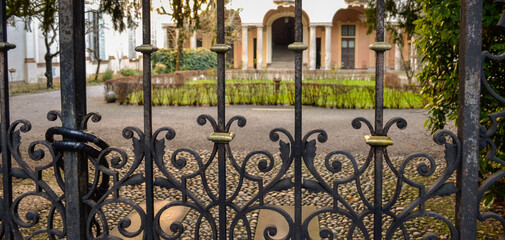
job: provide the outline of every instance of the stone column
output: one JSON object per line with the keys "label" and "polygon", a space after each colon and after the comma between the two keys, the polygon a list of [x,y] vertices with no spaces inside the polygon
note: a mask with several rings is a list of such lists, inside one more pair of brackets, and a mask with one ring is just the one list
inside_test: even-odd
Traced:
{"label": "stone column", "polygon": [[312,25],[310,27],[310,48],[309,46],[310,52],[310,70],[315,70],[316,68],[316,26]]}
{"label": "stone column", "polygon": [[[162,39],[162,41],[158,43],[159,47],[168,48],[168,37],[169,39],[168,32],[168,27],[166,26],[162,26],[162,34],[160,34]],[[130,38],[129,33],[127,33],[128,35],[128,39]],[[128,43],[129,45],[129,42]]]}
{"label": "stone column", "polygon": [[192,49],[196,49],[197,47],[197,41],[196,32],[194,32],[190,39],[190,48]]}
{"label": "stone column", "polygon": [[330,70],[331,68],[331,59],[332,47],[331,49],[332,43],[331,45],[332,40],[332,36],[331,31],[332,31],[332,27],[331,25],[329,26],[325,26],[325,58],[324,69],[326,70]]}
{"label": "stone column", "polygon": [[[308,46],[309,38],[309,27],[305,25],[303,27],[303,43],[307,44]],[[306,66],[309,62],[308,58],[309,56],[309,51],[303,51],[303,62]]]}
{"label": "stone column", "polygon": [[395,46],[395,69],[396,71],[400,71],[402,69],[401,60],[402,59],[401,52],[402,50],[400,44],[397,43]]}
{"label": "stone column", "polygon": [[263,27],[264,26],[260,25],[258,26],[257,27],[257,65],[256,63],[258,71],[263,69]]}
{"label": "stone column", "polygon": [[247,70],[248,68],[248,26],[242,26],[242,68],[243,70]]}
{"label": "stone column", "polygon": [[271,64],[272,62],[272,28],[271,26],[267,26],[266,29],[266,40],[267,54],[266,58],[267,60],[267,64]]}

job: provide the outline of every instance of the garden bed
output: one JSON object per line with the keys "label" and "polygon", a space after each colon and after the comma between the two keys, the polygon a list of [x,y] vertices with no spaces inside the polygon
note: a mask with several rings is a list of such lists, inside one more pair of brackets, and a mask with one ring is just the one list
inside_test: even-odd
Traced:
{"label": "garden bed", "polygon": [[[374,108],[375,81],[357,80],[345,80],[326,79],[322,80],[307,80],[303,81],[302,104],[314,106],[336,108]],[[226,104],[289,105],[294,105],[294,81],[283,81],[277,82],[266,80],[226,80]],[[153,83],[152,98],[153,105],[184,106],[212,106],[217,104],[217,87],[216,80],[195,80],[175,83]],[[420,95],[418,87],[408,86],[393,86],[389,88],[387,84],[384,93],[384,108],[422,108],[427,104],[427,100]],[[113,91],[117,93],[119,104],[143,104],[142,84],[140,79],[122,79],[107,82],[107,91]]]}

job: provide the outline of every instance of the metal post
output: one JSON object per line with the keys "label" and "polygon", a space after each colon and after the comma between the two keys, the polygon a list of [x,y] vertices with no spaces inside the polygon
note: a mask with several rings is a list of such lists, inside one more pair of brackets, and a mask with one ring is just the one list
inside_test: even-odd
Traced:
{"label": "metal post", "polygon": [[[294,240],[303,239],[302,222],[302,194],[301,190],[302,178],[302,154],[303,150],[302,141],[302,60],[302,51],[295,51],[295,183],[295,210],[294,214],[295,218],[295,223]],[[303,41],[302,6],[302,0],[295,0],[295,42],[302,43]]]}
{"label": "metal post", "polygon": [[2,220],[4,228],[3,231],[5,239],[14,239],[13,233],[15,228],[14,223],[11,221],[10,210],[12,203],[12,180],[10,170],[11,172],[11,158],[7,143],[8,139],[7,133],[10,123],[8,73],[8,64],[7,51],[15,47],[14,45],[7,43],[6,2],[6,0],[1,0],[0,3],[0,69],[0,96],[1,94],[0,103],[0,108],[1,120],[0,124],[2,163],[3,197],[2,208]]}
{"label": "metal post", "polygon": [[462,160],[457,172],[457,186],[460,190],[456,196],[457,200],[456,209],[456,225],[461,235],[466,239],[476,239],[477,217],[479,208],[478,189],[479,138],[480,104],[480,83],[482,67],[481,57],[482,45],[482,23],[483,1],[461,0],[461,6],[460,45],[459,52],[460,56],[459,69],[459,101],[458,136],[462,144]]}
{"label": "metal post", "polygon": [[[61,95],[62,117],[63,127],[78,129],[83,118],[86,114],[85,50],[84,27],[84,1],[62,0],[59,3],[60,39],[61,75]],[[74,152],[64,152],[65,193],[66,221],[67,239],[71,240],[76,239],[84,239],[86,231],[86,221],[87,219],[86,208],[82,201],[82,197],[87,191],[88,176],[87,159],[83,154]]]}
{"label": "metal post", "polygon": [[144,143],[145,161],[146,207],[146,215],[144,233],[144,239],[158,239],[157,235],[154,229],[154,195],[153,164],[151,140],[152,140],[152,111],[151,88],[151,54],[159,49],[151,45],[151,4],[150,0],[142,0],[142,10],[143,44],[135,49],[143,54],[143,97],[144,103],[143,107],[144,119]]}
{"label": "metal post", "polygon": [[[226,239],[227,222],[226,199],[226,152],[224,143],[218,143],[218,167],[219,189],[219,239],[224,240]],[[225,132],[225,51],[218,51],[217,61],[218,60],[218,84],[217,88],[218,98],[218,128],[219,132]],[[225,11],[224,0],[217,0],[217,45],[225,44],[225,32],[224,19]]]}
{"label": "metal post", "polygon": [[[374,222],[374,239],[378,240],[382,238],[382,209],[383,173],[383,147],[374,147]],[[384,65],[385,61],[384,56],[385,55],[384,51],[376,51],[376,62],[375,77],[376,81],[375,90],[375,132],[377,136],[383,136],[383,97],[384,75]],[[385,39],[384,10],[384,0],[377,0],[376,11],[376,16],[377,20],[376,27],[376,43],[383,43]]]}

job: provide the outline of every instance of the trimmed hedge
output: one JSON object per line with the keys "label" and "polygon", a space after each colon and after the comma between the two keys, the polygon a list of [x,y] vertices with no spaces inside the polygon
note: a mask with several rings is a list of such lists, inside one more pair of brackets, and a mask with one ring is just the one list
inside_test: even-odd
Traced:
{"label": "trimmed hedge", "polygon": [[[199,48],[197,49],[184,49],[182,53],[180,70],[205,70],[215,68],[217,67],[217,57],[216,53],[210,51],[203,48]],[[156,70],[155,74],[171,73],[175,71],[177,53],[176,50],[168,49],[162,49],[152,54],[152,65]]]}

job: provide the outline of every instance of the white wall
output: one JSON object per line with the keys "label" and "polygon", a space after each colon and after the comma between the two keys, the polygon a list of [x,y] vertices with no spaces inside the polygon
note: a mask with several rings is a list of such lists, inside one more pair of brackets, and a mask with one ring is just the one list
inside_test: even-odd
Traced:
{"label": "white wall", "polygon": [[[240,14],[242,23],[263,23],[264,16],[269,10],[273,9],[277,9],[277,5],[273,3],[273,0],[257,0],[253,1],[249,0],[234,0],[229,4],[228,8],[238,9],[242,9]],[[310,22],[332,22],[333,17],[337,10],[348,7],[348,4],[343,0],[312,0],[308,1],[305,1],[302,7],[304,11],[308,14]]]}
{"label": "white wall", "polygon": [[[26,32],[24,28],[24,23],[18,22],[15,27],[10,26],[8,29],[8,41],[16,44],[17,48],[9,52],[9,68],[17,69],[11,80],[33,82],[43,79],[45,70],[44,63],[44,56],[46,52],[43,37],[40,33],[37,22],[33,21],[31,28],[32,32]],[[120,67],[118,59],[124,56],[129,56],[129,34],[130,30],[120,33],[113,30],[109,16],[104,15],[104,22],[108,25],[105,30],[105,43],[106,59],[110,61],[102,65],[100,72],[102,72],[109,68],[115,71],[119,71],[121,67],[128,67],[138,69],[142,67],[141,61],[133,61],[123,60]],[[278,6],[273,3],[273,0],[234,0],[226,7],[236,9],[242,9],[241,15],[242,23],[262,23],[265,15],[270,9],[277,9]],[[348,8],[344,0],[312,0],[303,4],[303,9],[309,16],[309,22],[331,22],[336,11],[341,8]],[[153,45],[162,49],[165,45],[166,37],[166,33],[163,27],[165,25],[171,24],[171,18],[167,15],[160,15],[153,11],[152,18]],[[142,27],[141,20],[137,20],[139,25],[134,31],[135,36],[135,46],[142,46]],[[87,74],[94,74],[97,65],[90,62],[87,65]],[[158,7],[162,4],[167,4],[158,0],[153,2],[153,7]],[[60,76],[58,64],[55,64],[55,78]],[[35,63],[25,63],[26,58],[35,60]],[[57,48],[59,43],[55,43],[52,47],[53,53]],[[59,56],[53,59],[55,63],[59,62]],[[135,58],[139,58],[141,54],[137,53]]]}
{"label": "white wall", "polygon": [[8,39],[7,41],[16,45],[16,48],[9,51],[8,54],[8,69],[13,69],[16,71],[13,73],[9,73],[9,81],[23,81],[25,78],[24,73],[25,75],[25,65],[26,41],[24,41],[25,37],[24,23],[17,21],[15,26],[8,25],[7,32]]}

